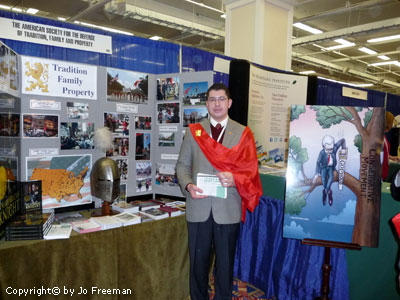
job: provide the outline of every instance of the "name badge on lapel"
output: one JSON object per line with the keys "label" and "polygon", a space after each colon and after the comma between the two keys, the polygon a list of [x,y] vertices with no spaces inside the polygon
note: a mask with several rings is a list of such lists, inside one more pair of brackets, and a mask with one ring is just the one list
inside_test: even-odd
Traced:
{"label": "name badge on lapel", "polygon": [[196,130],[195,135],[196,133],[196,137],[200,137],[201,135],[201,130]]}

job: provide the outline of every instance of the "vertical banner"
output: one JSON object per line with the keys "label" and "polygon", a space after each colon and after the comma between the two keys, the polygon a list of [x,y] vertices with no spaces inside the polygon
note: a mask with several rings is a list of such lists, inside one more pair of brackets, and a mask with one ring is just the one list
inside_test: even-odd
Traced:
{"label": "vertical banner", "polygon": [[52,60],[33,57],[21,56],[22,82],[22,93],[27,94],[32,94],[44,96],[63,97],[72,98],[97,100],[97,67],[93,66],[75,63]]}
{"label": "vertical banner", "polygon": [[288,143],[289,123],[289,114],[291,104],[306,104],[307,96],[307,82],[308,78],[305,76],[273,72],[251,65],[250,68],[249,84],[248,125],[253,131],[262,163],[284,165],[286,151]]}

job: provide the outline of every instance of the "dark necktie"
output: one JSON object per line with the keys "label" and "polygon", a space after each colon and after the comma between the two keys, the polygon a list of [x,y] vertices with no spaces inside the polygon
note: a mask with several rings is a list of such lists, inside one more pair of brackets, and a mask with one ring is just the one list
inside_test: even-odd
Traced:
{"label": "dark necktie", "polygon": [[[211,131],[213,139],[217,141],[220,134],[222,130],[223,129],[221,124],[219,123],[217,123],[215,127],[213,126],[211,126]],[[223,137],[222,136],[219,142],[222,143],[222,141]]]}

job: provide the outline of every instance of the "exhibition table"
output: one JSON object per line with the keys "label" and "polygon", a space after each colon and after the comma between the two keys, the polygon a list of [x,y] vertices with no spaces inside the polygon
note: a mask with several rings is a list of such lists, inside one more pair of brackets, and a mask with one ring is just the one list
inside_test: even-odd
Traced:
{"label": "exhibition table", "polygon": [[[10,295],[6,292],[15,292],[19,289],[33,289],[37,293],[43,288],[60,288],[60,295],[56,297],[52,295],[21,297],[27,299],[138,299],[172,299],[181,300],[189,295],[188,279],[189,275],[189,264],[186,221],[184,215],[115,229],[83,234],[73,234],[68,240],[48,240],[0,242],[0,299],[22,299],[16,295]],[[101,294],[108,291],[100,289],[120,289],[120,293],[132,291],[130,295],[119,295]],[[72,298],[70,293],[73,288],[74,294]]]}

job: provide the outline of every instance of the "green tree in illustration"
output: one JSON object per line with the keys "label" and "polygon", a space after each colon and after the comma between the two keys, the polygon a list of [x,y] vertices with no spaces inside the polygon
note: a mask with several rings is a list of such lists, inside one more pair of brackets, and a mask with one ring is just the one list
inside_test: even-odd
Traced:
{"label": "green tree in illustration", "polygon": [[291,108],[290,117],[290,121],[292,121],[299,118],[300,114],[305,113],[305,105],[292,105]]}

